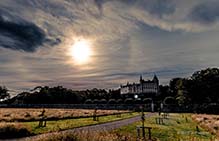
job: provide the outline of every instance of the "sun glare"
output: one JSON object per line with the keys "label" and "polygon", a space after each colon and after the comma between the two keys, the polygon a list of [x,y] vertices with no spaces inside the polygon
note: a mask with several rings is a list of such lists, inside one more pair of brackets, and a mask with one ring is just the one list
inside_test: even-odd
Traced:
{"label": "sun glare", "polygon": [[73,58],[77,64],[82,64],[88,62],[91,55],[91,43],[89,41],[85,40],[76,40],[72,47],[71,48],[71,54]]}

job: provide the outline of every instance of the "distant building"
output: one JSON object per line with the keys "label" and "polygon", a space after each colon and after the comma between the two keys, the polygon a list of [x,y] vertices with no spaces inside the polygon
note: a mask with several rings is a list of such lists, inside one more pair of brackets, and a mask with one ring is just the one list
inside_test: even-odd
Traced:
{"label": "distant building", "polygon": [[139,83],[131,83],[133,84],[128,83],[125,85],[121,85],[120,88],[120,92],[122,95],[131,94],[136,94],[144,96],[155,96],[159,94],[159,81],[156,75],[154,75],[153,80],[149,80],[145,81],[142,77],[141,75],[140,78]]}

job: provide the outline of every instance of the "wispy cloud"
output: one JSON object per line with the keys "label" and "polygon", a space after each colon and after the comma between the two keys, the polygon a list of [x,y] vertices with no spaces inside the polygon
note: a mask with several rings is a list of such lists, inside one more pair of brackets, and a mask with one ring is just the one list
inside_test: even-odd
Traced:
{"label": "wispy cloud", "polygon": [[[40,85],[63,85],[72,88],[85,88],[100,87],[104,88],[117,87],[121,83],[138,80],[138,75],[143,74],[149,79],[156,72],[161,78],[161,82],[166,82],[172,76],[185,76],[198,69],[209,65],[218,66],[218,58],[216,54],[219,51],[217,47],[219,42],[216,38],[219,34],[218,17],[218,2],[214,0],[202,0],[202,2],[191,0],[177,1],[179,0],[25,0],[0,0],[0,7],[0,83],[4,84],[15,89],[24,89]],[[91,39],[93,52],[92,61],[82,67],[76,65],[69,55],[68,50],[72,45],[75,38],[80,38]]]}

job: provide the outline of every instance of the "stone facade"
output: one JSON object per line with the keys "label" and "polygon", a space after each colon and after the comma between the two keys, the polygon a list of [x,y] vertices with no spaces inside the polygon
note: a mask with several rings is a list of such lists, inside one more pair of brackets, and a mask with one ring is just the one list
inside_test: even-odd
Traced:
{"label": "stone facade", "polygon": [[125,85],[121,85],[120,87],[120,91],[122,95],[127,94],[149,94],[158,95],[159,91],[159,81],[156,75],[153,76],[155,77],[151,80],[150,80],[145,81],[144,78],[143,80],[141,75],[140,78],[139,83],[131,83],[133,84],[128,83]]}

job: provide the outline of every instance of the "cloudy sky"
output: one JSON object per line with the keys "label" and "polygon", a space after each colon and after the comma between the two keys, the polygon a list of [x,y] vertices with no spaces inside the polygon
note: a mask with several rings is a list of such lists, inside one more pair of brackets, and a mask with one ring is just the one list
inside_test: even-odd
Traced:
{"label": "cloudy sky", "polygon": [[[113,88],[129,81],[137,81],[142,73],[145,79],[150,79],[156,72],[162,84],[167,84],[170,78],[189,76],[195,71],[208,67],[219,67],[219,0],[0,0],[0,85],[4,85],[13,90],[27,90],[40,85],[46,85],[51,86],[62,85],[69,88],[78,89],[83,89],[96,87],[101,88]],[[89,51],[82,63],[79,58],[87,53],[84,49],[75,56],[74,46],[79,43],[84,42]]]}

